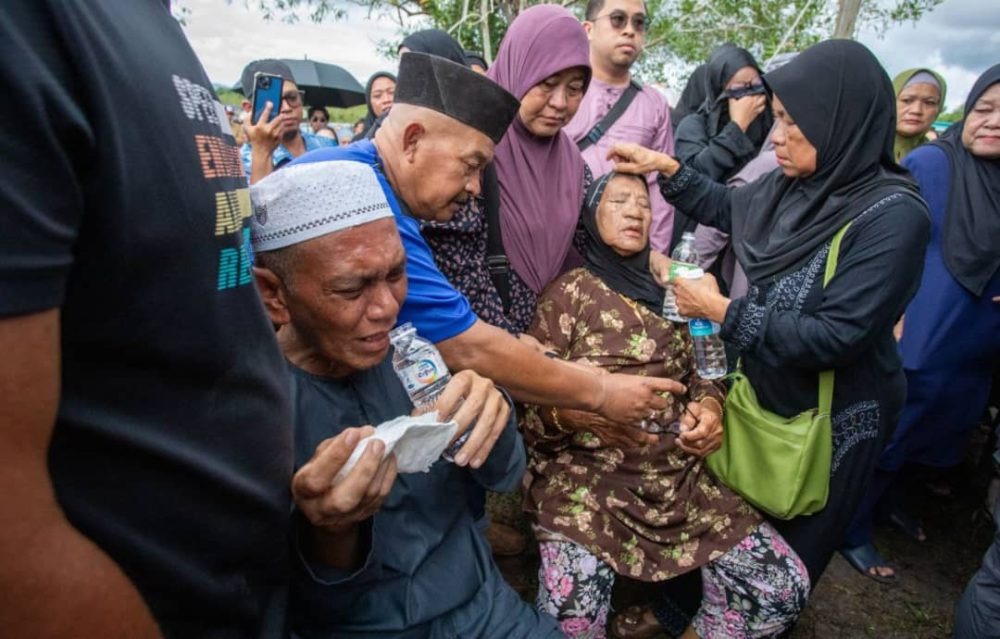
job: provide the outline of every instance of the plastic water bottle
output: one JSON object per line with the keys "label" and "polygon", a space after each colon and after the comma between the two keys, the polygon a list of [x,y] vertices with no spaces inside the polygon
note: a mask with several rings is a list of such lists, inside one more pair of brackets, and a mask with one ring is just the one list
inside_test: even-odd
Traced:
{"label": "plastic water bottle", "polygon": [[[393,359],[393,367],[415,407],[419,409],[431,408],[450,380],[451,375],[438,350],[434,344],[420,337],[411,323],[407,322],[390,331],[390,341],[394,348]],[[470,428],[441,456],[448,461],[453,461],[455,455],[468,438],[471,432]]]}
{"label": "plastic water bottle", "polygon": [[[700,270],[698,266],[699,257],[695,249],[695,238],[694,233],[684,232],[680,242],[675,248],[671,256],[672,260],[669,272],[669,280],[672,281],[684,273],[696,269]],[[662,315],[667,319],[677,322],[685,322],[689,319],[681,316],[678,311],[672,285],[668,282],[665,287],[665,294]]]}
{"label": "plastic water bottle", "polygon": [[[696,367],[699,376],[703,379],[709,380],[718,379],[726,375],[728,371],[726,353],[724,343],[719,335],[720,325],[705,318],[691,318],[688,322],[689,332],[692,338]],[[704,272],[699,268],[683,272],[680,276],[686,279],[696,280],[704,276]]]}

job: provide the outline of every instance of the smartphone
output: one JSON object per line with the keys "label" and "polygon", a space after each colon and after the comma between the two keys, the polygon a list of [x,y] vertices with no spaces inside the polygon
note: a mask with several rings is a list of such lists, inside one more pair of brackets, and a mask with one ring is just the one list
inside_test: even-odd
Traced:
{"label": "smartphone", "polygon": [[251,123],[256,125],[267,102],[271,102],[272,108],[269,119],[273,119],[277,115],[281,108],[283,77],[259,72],[254,75],[254,85],[252,101],[252,116]]}

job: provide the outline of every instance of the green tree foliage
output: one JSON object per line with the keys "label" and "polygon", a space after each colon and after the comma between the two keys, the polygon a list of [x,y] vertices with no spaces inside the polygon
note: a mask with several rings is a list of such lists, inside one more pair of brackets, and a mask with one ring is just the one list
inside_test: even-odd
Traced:
{"label": "green tree foliage", "polygon": [[352,124],[365,116],[367,109],[366,105],[360,105],[348,108],[326,108],[330,117],[330,122],[340,122]]}
{"label": "green tree foliage", "polygon": [[[944,0],[861,0],[860,5],[836,0],[647,0],[647,12],[652,18],[645,55],[640,63],[640,73],[646,81],[670,79],[668,67],[682,73],[706,59],[712,49],[723,42],[732,42],[749,50],[762,62],[779,53],[801,49],[831,36],[839,11],[857,11],[856,27],[872,27],[880,35],[893,24],[917,20]],[[465,48],[482,52],[491,61],[510,22],[527,7],[538,4],[538,0],[227,0],[260,10],[268,18],[296,21],[304,13],[313,21],[344,17],[349,6],[365,8],[371,14],[395,19],[400,24],[400,37],[419,28],[436,27],[449,31]],[[562,4],[582,17],[586,0],[562,0]],[[380,48],[385,55],[392,57],[399,43],[382,42]]]}
{"label": "green tree foliage", "polygon": [[955,122],[961,120],[964,116],[964,105],[960,105],[950,111],[945,111],[938,116],[937,120],[951,122]]}

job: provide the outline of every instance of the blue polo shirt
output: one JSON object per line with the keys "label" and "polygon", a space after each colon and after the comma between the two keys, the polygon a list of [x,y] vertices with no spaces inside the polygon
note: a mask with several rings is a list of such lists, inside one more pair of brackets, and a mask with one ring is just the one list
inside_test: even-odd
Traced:
{"label": "blue polo shirt", "polygon": [[[315,135],[311,132],[304,132],[300,131],[307,152],[321,148],[336,147],[338,143],[335,139]],[[294,158],[284,145],[279,145],[272,155],[272,162],[274,167],[278,168],[286,164]],[[252,155],[252,146],[248,143],[244,143],[240,149],[240,156],[248,181],[251,173]]]}
{"label": "blue polo shirt", "polygon": [[397,320],[399,324],[411,322],[421,336],[435,343],[441,342],[465,332],[478,320],[466,298],[454,288],[437,267],[430,248],[420,233],[419,222],[404,210],[384,175],[381,160],[372,141],[364,140],[345,146],[321,149],[309,152],[292,161],[291,165],[314,162],[331,161],[357,161],[371,166],[375,169],[380,184],[391,206],[406,254],[406,270],[408,281],[407,295]]}

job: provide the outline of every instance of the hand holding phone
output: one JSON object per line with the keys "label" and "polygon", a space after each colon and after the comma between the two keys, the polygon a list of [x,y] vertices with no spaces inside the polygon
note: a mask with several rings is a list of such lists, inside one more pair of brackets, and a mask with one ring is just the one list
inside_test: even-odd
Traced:
{"label": "hand holding phone", "polygon": [[269,120],[274,118],[280,111],[281,107],[283,80],[280,76],[258,72],[254,77],[254,85],[252,101],[252,109],[251,124],[257,125],[264,109],[268,102],[272,104],[269,116]]}

